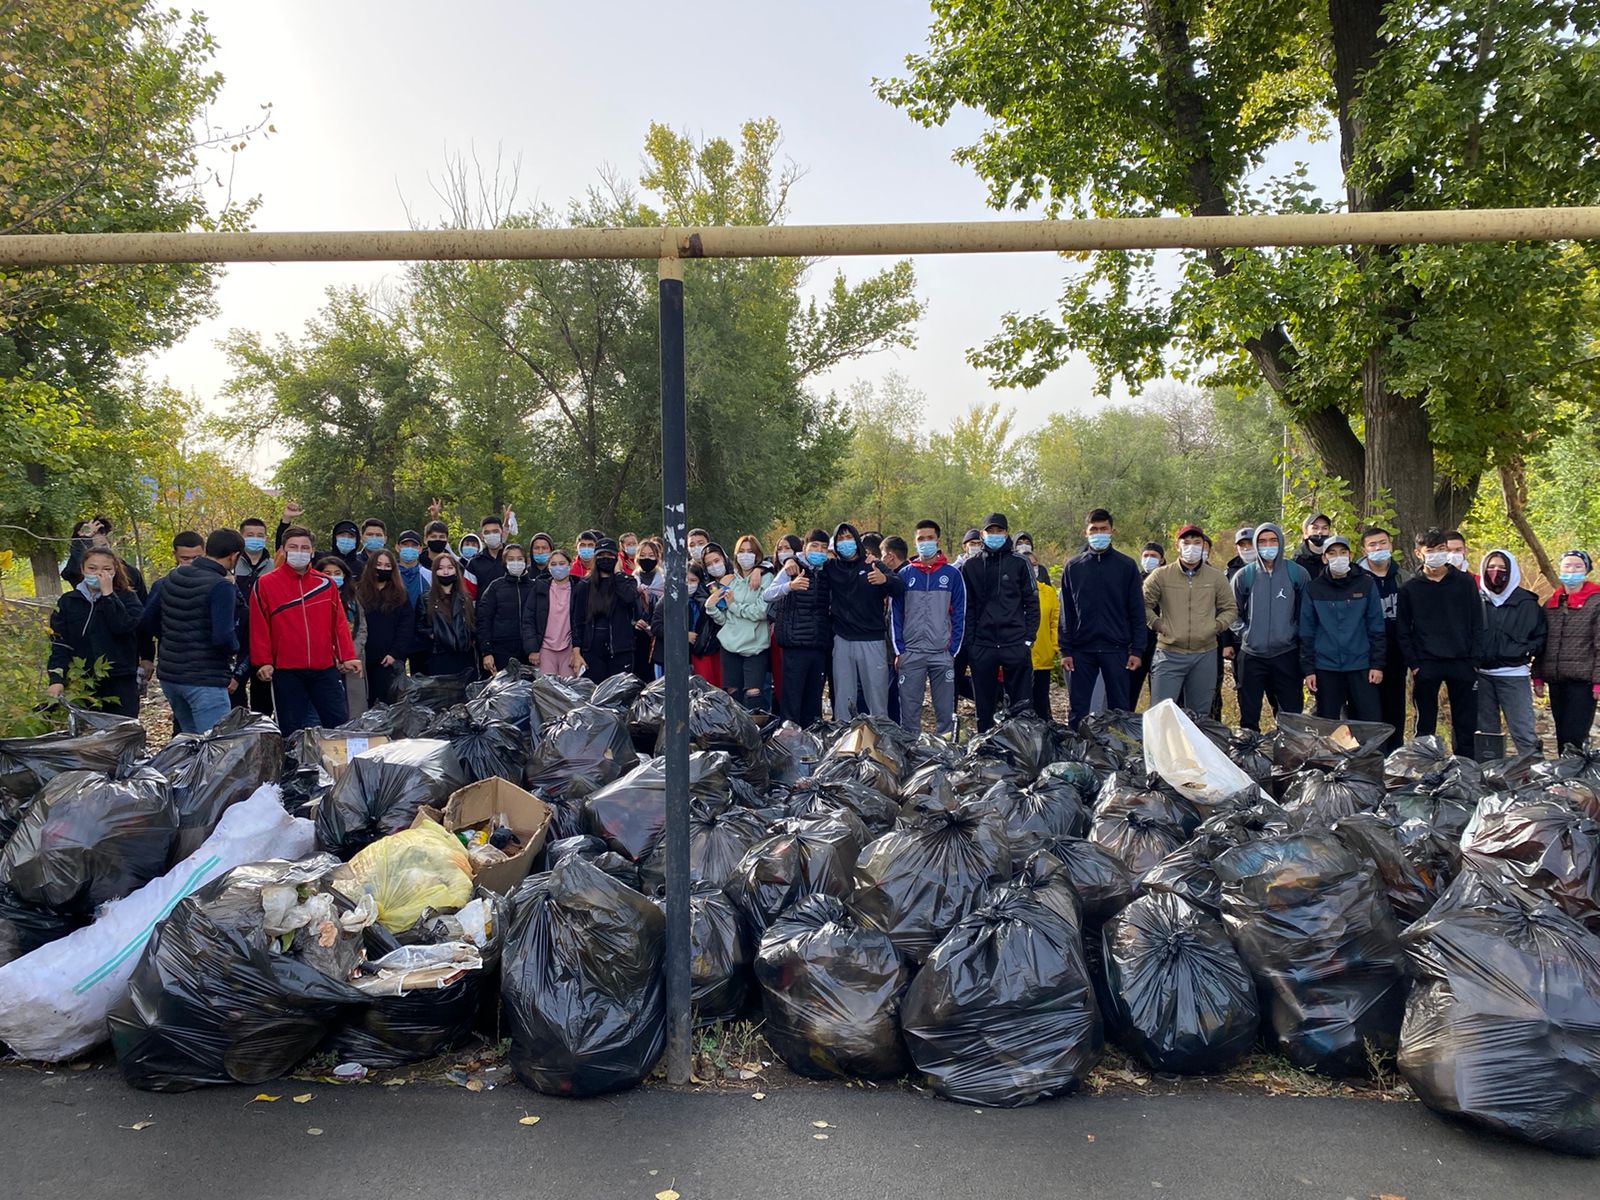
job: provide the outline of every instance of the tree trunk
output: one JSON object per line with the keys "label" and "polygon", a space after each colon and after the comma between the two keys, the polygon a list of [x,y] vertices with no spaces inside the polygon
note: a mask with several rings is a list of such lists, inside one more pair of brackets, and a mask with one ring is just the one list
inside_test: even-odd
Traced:
{"label": "tree trunk", "polygon": [[32,568],[35,595],[39,598],[53,600],[63,592],[63,582],[60,577],[58,561],[49,546],[45,545],[33,550],[30,555],[30,564]]}
{"label": "tree trunk", "polygon": [[1432,526],[1435,516],[1434,467],[1430,428],[1426,413],[1417,400],[1396,395],[1386,386],[1381,349],[1375,346],[1368,354],[1362,380],[1366,438],[1366,488],[1361,497],[1368,512],[1378,510],[1386,500],[1393,505],[1400,547],[1410,547],[1416,534]]}
{"label": "tree trunk", "polygon": [[1499,467],[1499,476],[1509,518],[1534,556],[1539,569],[1547,585],[1554,588],[1557,578],[1557,569],[1526,515],[1527,485],[1525,463],[1519,454]]}

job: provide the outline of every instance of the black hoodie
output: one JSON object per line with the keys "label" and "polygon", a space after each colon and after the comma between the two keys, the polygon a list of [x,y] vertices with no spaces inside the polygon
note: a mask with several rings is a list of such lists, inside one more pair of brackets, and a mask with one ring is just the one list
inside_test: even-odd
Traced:
{"label": "black hoodie", "polygon": [[1014,551],[1010,535],[999,550],[985,549],[962,565],[961,572],[966,590],[965,646],[1008,649],[1031,645],[1037,636],[1040,616],[1036,574],[1025,558]]}
{"label": "black hoodie", "polygon": [[875,565],[868,562],[861,547],[859,532],[848,522],[838,524],[834,533],[835,547],[843,534],[857,543],[854,555],[848,559],[837,557],[829,560],[824,569],[828,585],[829,611],[835,637],[847,641],[883,641],[885,637],[885,601],[904,593],[904,584],[895,573],[878,563],[877,568],[884,577],[884,582],[874,584],[867,578]]}

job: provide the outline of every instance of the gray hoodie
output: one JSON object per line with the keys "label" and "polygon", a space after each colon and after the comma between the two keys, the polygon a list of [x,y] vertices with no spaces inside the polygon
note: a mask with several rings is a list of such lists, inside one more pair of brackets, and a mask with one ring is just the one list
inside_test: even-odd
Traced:
{"label": "gray hoodie", "polygon": [[[1298,651],[1300,601],[1309,580],[1308,572],[1281,551],[1269,571],[1263,561],[1248,565],[1234,576],[1233,586],[1239,618],[1232,628],[1246,653],[1264,658]],[[1268,521],[1256,527],[1255,538],[1268,531],[1277,534],[1280,547],[1284,545],[1282,529],[1277,525]]]}

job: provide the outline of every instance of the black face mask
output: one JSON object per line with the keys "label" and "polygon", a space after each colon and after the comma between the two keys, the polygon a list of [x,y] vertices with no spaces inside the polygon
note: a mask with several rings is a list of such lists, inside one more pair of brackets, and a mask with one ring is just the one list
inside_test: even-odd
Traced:
{"label": "black face mask", "polygon": [[447,589],[454,585],[456,578],[454,575],[439,575],[437,578],[441,587]]}
{"label": "black face mask", "polygon": [[597,570],[604,574],[609,574],[615,571],[617,560],[616,556],[607,554],[609,555],[597,555],[594,561]]}
{"label": "black face mask", "polygon": [[639,567],[642,572],[648,575],[654,572],[658,564],[656,559],[650,558],[640,558],[637,561]]}
{"label": "black face mask", "polygon": [[383,568],[374,568],[374,573],[377,578],[381,580],[386,580],[393,575],[393,568]]}
{"label": "black face mask", "polygon": [[1312,534],[1307,537],[1307,544],[1316,549],[1321,549],[1328,535],[1322,534]]}
{"label": "black face mask", "polygon": [[438,554],[447,551],[448,547],[448,542],[444,540],[428,540],[427,547],[430,552],[434,554]]}

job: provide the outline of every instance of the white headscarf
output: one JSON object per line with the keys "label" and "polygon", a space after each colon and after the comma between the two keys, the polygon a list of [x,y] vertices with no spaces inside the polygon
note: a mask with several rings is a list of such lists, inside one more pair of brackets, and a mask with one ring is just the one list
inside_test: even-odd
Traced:
{"label": "white headscarf", "polygon": [[[1502,547],[1490,551],[1481,558],[1479,573],[1481,594],[1496,607],[1501,607],[1521,584],[1520,566],[1515,555]],[[1486,567],[1489,559],[1495,555],[1502,555],[1509,563],[1509,580],[1503,592],[1496,593],[1487,588]]]}

